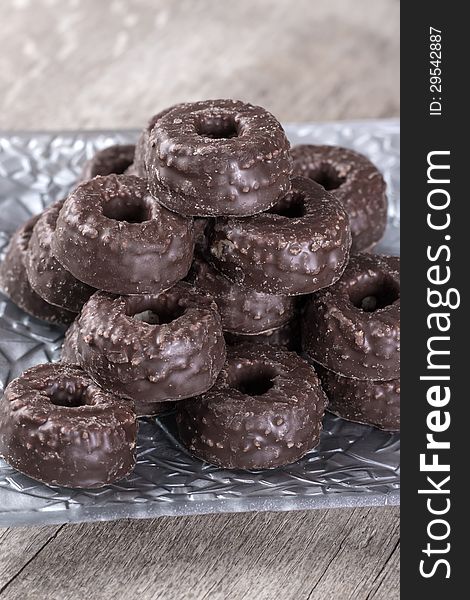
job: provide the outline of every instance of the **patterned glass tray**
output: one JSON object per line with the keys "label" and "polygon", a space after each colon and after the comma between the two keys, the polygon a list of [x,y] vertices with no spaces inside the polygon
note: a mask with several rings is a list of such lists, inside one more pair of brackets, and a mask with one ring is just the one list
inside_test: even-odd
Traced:
{"label": "patterned glass tray", "polygon": [[[190,456],[180,445],[174,434],[173,416],[169,414],[158,419],[141,420],[139,431],[138,463],[134,472],[127,479],[98,491],[81,491],[47,487],[19,474],[0,458],[0,526],[73,522],[223,512],[281,510],[399,504],[399,436],[326,415],[320,446],[295,464],[274,470],[250,472],[225,470],[204,463]],[[14,230],[32,214],[39,212],[49,203],[65,196],[75,181],[84,161],[98,149],[117,142],[130,142],[136,139],[137,131],[119,132],[0,133],[0,256]],[[378,250],[392,254],[399,254],[399,123],[393,120],[312,124],[290,124],[285,128],[293,143],[329,143],[352,147],[369,156],[383,172],[387,180],[390,205],[388,229]],[[0,293],[0,393],[10,380],[32,365],[58,359],[64,331],[27,316]]]}

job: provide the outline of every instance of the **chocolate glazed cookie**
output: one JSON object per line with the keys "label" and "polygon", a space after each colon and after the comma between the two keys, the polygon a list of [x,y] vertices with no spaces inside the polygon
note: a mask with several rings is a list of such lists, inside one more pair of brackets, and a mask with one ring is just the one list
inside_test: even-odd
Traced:
{"label": "chocolate glazed cookie", "polygon": [[82,181],[94,178],[96,176],[106,176],[112,174],[124,174],[133,163],[136,145],[130,144],[116,144],[100,150],[90,159],[85,164],[80,179]]}
{"label": "chocolate glazed cookie", "polygon": [[270,346],[252,344],[229,347],[227,360],[213,388],[199,398],[177,404],[176,411],[179,434],[182,442],[191,453],[206,461],[226,468],[257,469],[273,468],[294,462],[318,444],[326,400],[318,378],[313,368],[296,354]]}
{"label": "chocolate glazed cookie", "polygon": [[79,312],[84,304],[95,290],[91,287],[78,280],[59,263],[52,254],[51,245],[56,226],[56,222],[64,201],[63,200],[53,204],[43,212],[34,227],[25,257],[25,266],[30,285],[36,293],[49,303],[74,312]]}
{"label": "chocolate glazed cookie", "polygon": [[[80,365],[82,361],[79,354],[78,341],[79,343],[78,333],[79,327],[77,318],[66,331],[65,338],[61,354],[61,362],[68,363],[74,365]],[[138,417],[159,415],[174,408],[174,402],[152,402],[138,401],[136,402],[130,401],[135,410]]]}
{"label": "chocolate glazed cookie", "polygon": [[291,171],[290,145],[280,124],[269,112],[260,107],[234,100],[213,100],[178,105],[157,120],[149,136],[149,144],[146,155],[146,167],[151,191],[155,195],[154,186],[158,187],[160,182],[174,192],[160,201],[169,209],[186,216],[218,216],[223,215],[246,216],[259,213],[271,207],[281,195],[289,189],[289,178]]}
{"label": "chocolate glazed cookie", "polygon": [[214,223],[210,236],[210,259],[214,266],[233,282],[250,289],[269,294],[297,295],[310,293],[334,283],[341,275],[347,263],[351,241],[348,219],[341,202],[310,179],[295,176],[291,181],[291,189],[270,212],[243,219],[221,218]]}
{"label": "chocolate glazed cookie", "polygon": [[292,156],[294,163],[294,173],[311,178],[333,193],[343,203],[349,218],[352,235],[352,251],[356,252],[370,250],[382,238],[387,222],[387,207],[386,184],[381,173],[369,159],[357,152],[343,147],[323,145],[300,145],[292,148]]}
{"label": "chocolate glazed cookie", "polygon": [[400,430],[400,380],[396,379],[388,381],[377,381],[359,380],[341,376],[318,366],[317,371],[321,379],[323,388],[329,398],[328,411],[348,420],[365,424],[369,424],[384,430],[395,431]]}
{"label": "chocolate glazed cookie", "polygon": [[331,370],[344,376],[368,380],[391,380],[399,377],[400,363],[400,257],[359,254],[352,257],[340,281],[333,286],[317,293],[310,299],[304,309],[302,333],[302,347],[307,356]]}
{"label": "chocolate glazed cookie", "polygon": [[[97,177],[81,184],[66,200],[58,217],[52,245],[53,253],[60,263],[78,279],[95,288],[122,294],[157,293],[172,286],[188,273],[193,256],[194,234],[192,221],[170,212],[159,203],[160,195],[155,198],[148,193],[147,181],[134,176],[110,175],[106,177]],[[162,196],[168,195],[168,191],[161,189]]]}
{"label": "chocolate glazed cookie", "polygon": [[217,304],[222,321],[223,330],[234,333],[247,334],[256,334],[279,327],[284,324],[294,315],[294,301],[293,297],[270,295],[250,290],[237,285],[231,282],[200,257],[195,257],[188,279],[195,287],[211,295]]}
{"label": "chocolate glazed cookie", "polygon": [[28,370],[8,385],[0,405],[0,453],[10,465],[32,478],[50,485],[57,485],[75,488],[97,488],[121,479],[131,471],[135,463],[136,429],[136,419],[131,404],[100,389],[79,367],[60,363],[39,365]]}
{"label": "chocolate glazed cookie", "polygon": [[36,293],[30,285],[26,271],[25,263],[29,245],[33,230],[40,216],[35,216],[29,220],[19,229],[14,234],[7,248],[5,257],[0,266],[0,288],[16,305],[29,314],[37,318],[53,323],[69,324],[75,317],[75,313],[58,307],[48,303]]}
{"label": "chocolate glazed cookie", "polygon": [[203,393],[213,385],[225,359],[225,348],[220,319],[216,305],[210,297],[196,290],[186,283],[180,282],[171,289],[158,295],[116,296],[101,292],[94,294],[83,308],[78,321],[75,342],[76,348],[69,349],[72,335],[66,339],[64,350],[66,357],[76,355],[81,366],[102,386],[121,396],[134,400],[138,414],[153,414],[152,407],[155,403],[191,397]]}

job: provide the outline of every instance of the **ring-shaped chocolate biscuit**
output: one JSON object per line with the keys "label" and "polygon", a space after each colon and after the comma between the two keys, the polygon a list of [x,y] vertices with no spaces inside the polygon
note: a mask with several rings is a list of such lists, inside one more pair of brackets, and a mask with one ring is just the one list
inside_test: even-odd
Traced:
{"label": "ring-shaped chocolate biscuit", "polygon": [[326,397],[314,369],[296,354],[273,346],[257,344],[241,345],[228,347],[227,360],[214,386],[205,394],[195,399],[177,404],[176,411],[179,434],[183,444],[193,454],[206,461],[226,468],[257,469],[273,468],[294,462],[318,444],[326,401]]}
{"label": "ring-shaped chocolate biscuit", "polygon": [[25,266],[28,249],[33,230],[39,218],[39,214],[30,219],[14,233],[7,248],[4,259],[0,265],[0,289],[20,308],[29,314],[37,318],[53,323],[68,324],[72,322],[75,317],[75,313],[53,305],[47,302],[34,291],[29,282]]}
{"label": "ring-shaped chocolate biscuit", "polygon": [[195,287],[211,295],[217,305],[222,321],[223,331],[242,334],[256,334],[277,328],[286,323],[291,319],[294,313],[294,301],[293,297],[266,294],[247,289],[231,282],[214,268],[200,257],[195,256],[188,279]]}
{"label": "ring-shaped chocolate biscuit", "polygon": [[135,463],[136,429],[136,416],[131,404],[99,388],[82,369],[76,366],[60,363],[52,364],[48,363],[31,368],[9,384],[0,403],[0,453],[9,464],[29,477],[47,484],[76,488],[98,488],[124,478],[133,468]]}
{"label": "ring-shaped chocolate biscuit", "polygon": [[[67,363],[74,365],[80,365],[83,361],[80,357],[79,351],[78,324],[78,317],[70,326],[66,332],[61,354],[61,361]],[[174,408],[174,402],[147,402],[144,400],[137,400],[137,402],[131,401],[136,413],[137,417],[146,417],[159,415]]]}
{"label": "ring-shaped chocolate biscuit", "polygon": [[83,305],[96,290],[78,280],[59,263],[52,254],[51,245],[56,226],[56,222],[64,201],[62,200],[48,207],[40,216],[33,229],[25,257],[25,266],[30,285],[35,292],[49,303],[73,312],[79,312]]}
{"label": "ring-shaped chocolate biscuit", "polygon": [[211,229],[210,240],[210,259],[214,266],[233,282],[250,289],[270,294],[293,295],[307,294],[332,284],[340,277],[347,263],[351,241],[348,219],[341,202],[310,179],[295,176],[291,181],[291,189],[270,212],[243,219],[231,218],[218,218]]}
{"label": "ring-shaped chocolate biscuit", "polygon": [[291,171],[290,145],[279,122],[263,108],[239,101],[229,100],[210,100],[176,106],[158,119],[150,133],[146,159],[146,169],[152,194],[161,182],[176,194],[167,195],[161,202],[169,209],[186,216],[219,216],[223,215],[246,216],[259,213],[271,207],[281,195],[289,189],[289,178]]}
{"label": "ring-shaped chocolate biscuit", "polygon": [[357,252],[369,250],[382,238],[387,222],[387,207],[386,184],[381,173],[373,163],[365,156],[353,150],[337,146],[319,145],[299,145],[292,148],[292,156],[294,163],[294,174],[308,177],[319,183],[334,194],[343,203],[349,218],[352,236],[352,252]]}
{"label": "ring-shaped chocolate biscuit", "polygon": [[[115,296],[102,292],[95,293],[85,305],[77,322],[76,347],[75,351],[81,366],[104,388],[135,402],[138,414],[152,414],[151,408],[155,403],[191,397],[203,393],[213,385],[225,359],[225,346],[220,319],[215,302],[207,295],[196,290],[187,283],[181,282],[169,290],[158,295]],[[67,347],[70,342],[68,337],[64,345],[65,357],[73,355]]]}
{"label": "ring-shaped chocolate biscuit", "polygon": [[384,381],[359,380],[342,376],[321,367],[317,366],[317,371],[321,379],[323,388],[329,399],[327,410],[345,419],[355,422],[371,425],[387,431],[398,431],[400,427],[400,379]]}
{"label": "ring-shaped chocolate biscuit", "polygon": [[83,181],[99,176],[105,176],[113,174],[122,175],[130,168],[134,161],[135,148],[135,144],[116,144],[105,148],[96,152],[93,157],[86,162],[83,168],[80,180]]}
{"label": "ring-shaped chocolate biscuit", "polygon": [[[95,288],[120,294],[158,293],[170,287],[187,275],[192,261],[194,245],[193,222],[169,211],[149,194],[146,180],[134,176],[118,175],[109,175],[84,182],[67,198],[58,216],[52,247],[54,255],[64,267],[78,279]],[[162,195],[168,195],[168,191],[161,188]]]}
{"label": "ring-shaped chocolate biscuit", "polygon": [[353,255],[340,281],[333,286],[319,292],[311,297],[304,308],[302,331],[302,347],[307,356],[329,369],[344,376],[368,380],[389,380],[398,378],[400,370],[400,258],[396,257],[364,254]]}

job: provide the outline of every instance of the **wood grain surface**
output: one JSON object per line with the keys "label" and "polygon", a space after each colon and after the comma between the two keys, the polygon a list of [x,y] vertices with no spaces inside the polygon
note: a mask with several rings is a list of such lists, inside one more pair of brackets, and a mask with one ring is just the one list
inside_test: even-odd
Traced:
{"label": "wood grain surface", "polygon": [[339,600],[376,599],[390,600],[398,598],[397,568],[399,524],[398,509],[358,509],[202,516],[198,517],[168,517],[146,521],[125,521],[32,529],[12,529],[4,531],[1,538],[0,587],[2,600],[73,600],[77,598],[124,599],[130,598],[195,599],[241,599],[251,597],[259,600],[282,599]]}
{"label": "wood grain surface", "polygon": [[[213,97],[236,97],[264,105],[284,121],[295,121],[398,116],[399,6],[398,0],[225,0],[1,0],[2,42],[0,56],[0,129],[116,128],[141,126],[152,113],[175,102]],[[2,600],[149,599],[202,599],[389,600],[398,599],[399,511],[394,508],[205,516],[0,530],[0,596]]]}

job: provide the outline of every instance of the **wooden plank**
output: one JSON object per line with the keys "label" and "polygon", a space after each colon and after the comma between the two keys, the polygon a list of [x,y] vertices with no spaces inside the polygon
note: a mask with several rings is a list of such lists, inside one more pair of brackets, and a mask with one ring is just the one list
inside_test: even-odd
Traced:
{"label": "wooden plank", "polygon": [[57,534],[61,528],[60,526],[51,526],[53,527],[0,529],[0,594],[22,571],[31,562],[36,558],[39,553]]}
{"label": "wooden plank", "polygon": [[399,599],[399,581],[400,559],[400,550],[398,542],[395,548],[387,563],[384,566],[381,573],[378,574],[376,584],[366,597],[366,600],[394,600],[395,598]]}
{"label": "wooden plank", "polygon": [[389,563],[391,556],[398,553],[399,537],[399,509],[384,509],[382,510],[371,510],[367,513],[362,511],[356,511],[355,515],[356,521],[354,525],[343,537],[337,548],[337,550],[327,568],[313,588],[309,596],[309,600],[338,600],[354,600],[366,598],[371,589],[377,581],[381,582],[385,574],[389,575],[388,584],[384,589],[387,593],[387,600],[395,600],[398,596],[398,570],[394,570],[397,566]]}
{"label": "wooden plank", "polygon": [[[23,600],[27,599],[56,600],[59,590],[61,600],[70,600],[84,597],[119,600],[131,598],[177,600],[196,599],[207,600],[230,599],[237,600],[250,596],[263,600],[280,597],[284,600],[316,599],[327,600],[365,599],[374,585],[379,591],[378,575],[383,579],[383,590],[398,589],[396,563],[389,561],[390,555],[398,539],[398,509],[351,509],[343,510],[253,514],[216,515],[66,526],[30,561],[5,589],[1,600]],[[387,600],[396,598],[389,593]]]}

